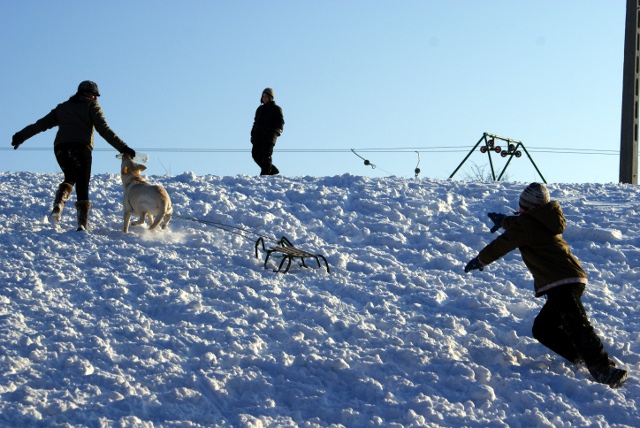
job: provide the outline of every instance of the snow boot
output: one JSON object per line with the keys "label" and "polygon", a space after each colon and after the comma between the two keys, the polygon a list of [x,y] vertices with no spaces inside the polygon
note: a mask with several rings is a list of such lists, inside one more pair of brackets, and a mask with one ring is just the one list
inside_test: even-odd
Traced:
{"label": "snow boot", "polygon": [[77,210],[78,226],[77,231],[84,231],[88,230],[88,215],[91,205],[89,200],[76,201],[75,205]]}
{"label": "snow boot", "polygon": [[61,215],[63,208],[69,197],[71,193],[73,186],[68,183],[64,182],[60,184],[58,189],[56,193],[53,205],[53,209],[49,216],[49,222],[53,224],[57,224],[60,220]]}
{"label": "snow boot", "polygon": [[597,382],[609,385],[612,388],[616,388],[621,386],[626,380],[628,375],[627,371],[613,367],[612,366],[609,370],[601,372],[595,378]]}
{"label": "snow boot", "polygon": [[628,373],[624,370],[616,368],[614,362],[610,360],[594,367],[589,367],[589,370],[597,382],[609,385],[612,388],[616,388],[622,385],[627,378]]}

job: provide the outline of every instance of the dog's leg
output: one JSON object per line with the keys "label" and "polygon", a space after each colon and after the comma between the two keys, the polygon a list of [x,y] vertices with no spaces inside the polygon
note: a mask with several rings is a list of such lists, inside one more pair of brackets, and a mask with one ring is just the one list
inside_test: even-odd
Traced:
{"label": "dog's leg", "polygon": [[138,226],[144,223],[145,222],[145,218],[147,214],[145,211],[141,212],[139,218],[130,224],[133,226]]}
{"label": "dog's leg", "polygon": [[165,208],[160,212],[157,215],[154,220],[152,216],[151,219],[152,221],[149,230],[153,230],[156,229],[164,217],[166,212],[166,208]]}
{"label": "dog's leg", "polygon": [[172,214],[170,213],[165,215],[164,220],[161,226],[162,229],[166,229],[167,226],[172,217]]}
{"label": "dog's leg", "polygon": [[123,231],[124,233],[128,233],[128,231],[131,215],[133,213],[129,212],[125,212],[124,217],[124,226]]}
{"label": "dog's leg", "polygon": [[162,203],[160,207],[160,211],[154,221],[150,229],[155,228],[160,225],[161,229],[166,229],[167,226],[172,217],[173,209],[171,201],[169,196],[167,192],[163,187],[159,186],[158,190],[161,197]]}

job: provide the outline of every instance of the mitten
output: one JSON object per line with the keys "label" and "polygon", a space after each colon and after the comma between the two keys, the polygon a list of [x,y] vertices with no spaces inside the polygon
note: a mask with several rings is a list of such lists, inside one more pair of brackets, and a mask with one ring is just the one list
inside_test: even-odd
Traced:
{"label": "mitten", "polygon": [[503,219],[507,216],[506,215],[498,213],[488,213],[488,217],[493,221],[494,225],[490,230],[491,234],[497,231],[501,228]]}
{"label": "mitten", "polygon": [[473,270],[477,269],[481,271],[483,270],[484,265],[479,261],[478,257],[476,257],[469,261],[465,267],[465,273],[467,273]]}
{"label": "mitten", "polygon": [[11,144],[14,148],[15,151],[24,141],[24,139],[20,137],[18,133],[17,133],[13,135]]}
{"label": "mitten", "polygon": [[121,151],[122,154],[126,154],[130,156],[133,159],[136,155],[136,151],[127,146],[125,146]]}

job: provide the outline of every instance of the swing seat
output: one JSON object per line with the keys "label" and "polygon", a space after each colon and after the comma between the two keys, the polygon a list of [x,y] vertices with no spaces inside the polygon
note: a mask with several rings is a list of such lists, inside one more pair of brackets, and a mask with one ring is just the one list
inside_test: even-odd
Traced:
{"label": "swing seat", "polygon": [[263,237],[261,237],[256,241],[255,248],[255,257],[258,258],[258,248],[261,243],[262,248],[266,253],[265,261],[263,265],[266,269],[269,258],[274,253],[282,255],[282,259],[278,267],[278,269],[273,272],[281,272],[285,262],[288,262],[286,267],[283,273],[288,272],[292,262],[296,258],[300,260],[302,266],[306,268],[305,259],[310,258],[315,259],[320,269],[321,265],[320,258],[324,261],[325,266],[328,274],[330,271],[327,260],[323,255],[308,252],[295,247],[284,235],[277,243],[276,245],[268,249],[265,246]]}

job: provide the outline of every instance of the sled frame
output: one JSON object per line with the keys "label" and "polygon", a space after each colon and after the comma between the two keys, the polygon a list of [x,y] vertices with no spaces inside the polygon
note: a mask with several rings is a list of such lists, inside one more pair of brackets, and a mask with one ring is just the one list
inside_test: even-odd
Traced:
{"label": "sled frame", "polygon": [[[294,259],[299,259],[304,268],[310,267],[305,264],[305,259],[311,258],[316,260],[319,268],[322,267],[320,260],[324,262],[327,272],[330,273],[330,269],[326,258],[321,254],[311,253],[300,249],[294,246],[284,235],[277,243],[276,245],[268,249],[265,247],[264,238],[262,237],[258,238],[255,245],[255,257],[258,258],[258,247],[261,245],[266,254],[265,260],[263,266],[266,268],[269,259],[273,253],[277,253],[282,254],[282,259],[278,267],[274,272],[280,272],[287,273]],[[281,271],[286,261],[287,265],[284,271]]]}

